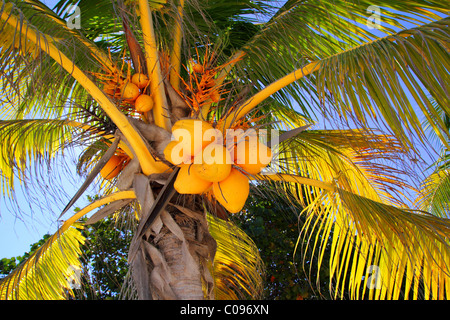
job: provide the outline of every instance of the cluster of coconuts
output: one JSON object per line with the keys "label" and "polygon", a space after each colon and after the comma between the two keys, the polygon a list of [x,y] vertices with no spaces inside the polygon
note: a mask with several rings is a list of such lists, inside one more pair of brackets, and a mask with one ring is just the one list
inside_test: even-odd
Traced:
{"label": "cluster of coconuts", "polygon": [[132,76],[131,81],[125,83],[121,90],[121,99],[122,99],[128,102],[134,103],[135,108],[137,112],[144,113],[150,111],[153,107],[153,102],[152,98],[148,95],[141,92],[148,86],[150,81],[147,75],[141,73],[137,73]]}
{"label": "cluster of coconuts", "polygon": [[[204,139],[204,133],[209,129],[214,130],[213,126],[208,122],[192,119],[184,119],[176,122],[172,128],[173,140],[167,145],[164,151],[165,158],[173,164],[181,167],[174,185],[177,192],[181,194],[201,194],[212,190],[214,197],[231,213],[239,212],[244,206],[249,194],[249,180],[248,175],[258,174],[270,161],[259,159],[259,153],[261,148],[271,160],[272,154],[270,148],[260,142],[250,143],[249,139],[243,139],[232,145],[232,150],[227,149],[223,142]],[[194,142],[194,127],[196,122],[201,122],[202,134],[201,141]],[[190,140],[180,136],[178,129],[186,129],[189,133]],[[250,154],[258,154],[256,163],[249,163]],[[200,138],[195,135],[195,139]]]}
{"label": "cluster of coconuts", "polygon": [[[136,112],[143,113],[150,111],[153,107],[153,99],[148,95],[143,93],[148,86],[150,81],[147,75],[140,73],[135,73],[130,80],[122,84],[122,88],[117,88],[117,84],[113,82],[109,83],[104,87],[104,91],[111,96],[116,96],[125,101],[134,105]],[[124,168],[126,157],[115,154],[110,159],[105,165],[100,172],[101,176],[105,179],[110,180],[117,176]]]}

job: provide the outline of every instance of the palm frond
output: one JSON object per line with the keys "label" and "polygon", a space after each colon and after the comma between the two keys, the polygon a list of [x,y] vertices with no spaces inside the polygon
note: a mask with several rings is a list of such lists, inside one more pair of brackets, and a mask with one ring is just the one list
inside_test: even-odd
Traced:
{"label": "palm frond", "polygon": [[75,225],[63,232],[58,232],[53,235],[25,261],[6,277],[0,280],[0,300],[46,300],[67,299],[72,294],[71,280],[77,281],[75,274],[77,270],[81,270],[81,264],[79,260],[81,253],[80,247],[84,242],[84,238],[81,233],[79,225]]}
{"label": "palm frond", "polygon": [[[379,133],[356,130],[308,130],[301,133],[294,139],[280,146],[279,153],[274,169],[278,169],[280,173],[294,174],[313,179],[336,184],[345,190],[359,194],[377,201],[404,205],[403,192],[416,190],[406,182],[406,174],[411,174],[407,168],[402,169],[398,165],[404,155],[404,151],[398,141],[391,136]],[[302,203],[305,196],[310,199],[304,200],[309,203],[321,191],[313,187],[304,187],[308,190],[298,197]]]}
{"label": "palm frond", "polygon": [[[450,220],[433,216],[423,212],[408,210],[384,204],[341,189],[336,187],[336,192],[322,192],[302,212],[306,219],[298,243],[302,243],[301,249],[303,261],[309,261],[311,256],[318,256],[318,269],[325,267],[330,270],[330,291],[335,298],[343,298],[348,294],[351,299],[367,298],[372,299],[448,299],[449,291],[447,290],[450,279],[450,242],[449,236]],[[331,250],[329,265],[324,265],[325,248]]]}
{"label": "palm frond", "polygon": [[215,296],[217,300],[252,299],[259,299],[262,295],[262,290],[264,266],[257,248],[252,239],[234,224],[229,221],[225,221],[208,214],[207,217],[211,234],[217,243],[217,250],[212,269],[215,282]]}
{"label": "palm frond", "polygon": [[31,120],[0,120],[0,139],[1,143],[0,156],[0,167],[2,191],[4,194],[14,189],[15,181],[16,176],[22,183],[26,182],[25,175],[26,169],[30,167],[31,163],[39,163],[42,161],[49,161],[64,150],[68,143],[72,142],[72,132],[71,127],[67,126],[66,121],[62,120],[33,119]]}
{"label": "palm frond", "polygon": [[[449,285],[450,277],[450,267],[449,263],[450,249],[449,234],[450,220],[433,216],[422,212],[415,212],[381,204],[371,200],[340,190],[339,197],[343,203],[342,218],[337,217],[338,233],[351,237],[362,238],[360,243],[350,241],[344,245],[336,245],[336,261],[332,262],[335,266],[347,264],[353,259],[367,256],[368,250],[375,250],[376,253],[368,266],[375,265],[379,267],[380,272],[381,288],[375,294],[374,298],[381,299],[398,299],[402,297],[416,297],[420,294],[426,299],[448,299],[449,292],[443,289]],[[360,262],[352,261],[355,270],[361,269]],[[365,253],[360,247],[363,241],[367,241]],[[351,257],[350,251],[358,250],[358,254]],[[351,279],[358,280],[357,276],[350,276]],[[401,290],[403,283],[406,290]],[[419,285],[423,287],[420,292]],[[339,276],[338,272],[334,273]]]}
{"label": "palm frond", "polygon": [[[331,246],[330,274],[331,278],[330,291],[337,297],[343,298],[346,291],[352,298],[366,297],[380,299],[393,299],[419,297],[445,299],[447,294],[443,290],[450,280],[448,258],[450,251],[449,232],[450,220],[433,216],[427,213],[407,210],[401,191],[410,188],[407,183],[398,178],[405,173],[394,167],[387,166],[385,161],[394,161],[403,154],[402,146],[393,137],[356,130],[309,130],[301,133],[284,149],[280,150],[280,170],[302,176],[297,180],[267,175],[260,178],[287,182],[278,185],[297,195],[297,199],[305,208],[303,213],[307,220],[302,231],[304,261],[310,260],[306,253],[319,256],[319,269],[323,263],[324,248]],[[365,290],[375,286],[366,279],[373,279],[366,269],[375,269],[383,275],[380,290]],[[334,185],[334,189],[329,187],[322,187],[320,183],[309,183],[308,178]]]}
{"label": "palm frond", "polygon": [[446,168],[441,170],[436,170],[427,177],[423,182],[421,188],[418,193],[418,197],[416,200],[416,206],[421,209],[439,217],[445,218],[449,218],[450,200],[450,173]]}
{"label": "palm frond", "polygon": [[[428,95],[432,94],[441,106],[448,106],[448,94],[447,90],[448,76],[448,48],[449,39],[447,31],[448,18],[379,39],[346,52],[324,59],[316,78],[319,98],[324,99],[331,97],[334,105],[325,105],[333,110],[330,114],[338,114],[347,119],[351,119],[367,127],[370,121],[377,123],[382,119],[390,131],[402,141],[411,141],[409,134],[414,133],[423,142],[425,138],[419,117],[422,113],[440,133],[445,126],[439,116],[439,111],[429,102]],[[412,105],[413,100],[417,105],[417,109]],[[444,61],[438,63],[436,59]]]}
{"label": "palm frond", "polygon": [[[10,3],[0,6],[1,17],[0,22],[0,42],[2,43],[0,53],[0,83],[2,91],[0,98],[3,103],[8,103],[14,112],[10,112],[7,119],[20,118],[27,116],[35,117],[60,118],[72,113],[76,106],[71,104],[70,101],[87,98],[87,92],[54,60],[42,51],[42,43],[54,45],[63,53],[71,58],[74,63],[82,69],[96,72],[110,66],[109,58],[91,42],[67,27],[66,22],[57,16],[42,3],[30,0]],[[36,42],[30,41],[29,34],[35,34],[37,38]]]}
{"label": "palm frond", "polygon": [[[317,25],[324,28],[324,33],[310,31],[310,37],[298,35],[300,39],[291,37],[298,32],[306,32],[293,19],[287,24],[274,22],[275,28],[279,28],[272,39],[269,28],[260,41],[267,41],[266,46],[255,40],[254,52],[249,52],[244,60],[236,65],[242,64],[249,80],[261,90],[265,90],[287,107],[293,108],[292,98],[302,113],[314,120],[319,119],[317,115],[325,115],[336,124],[350,126],[355,124],[362,126],[376,125],[381,131],[388,129],[411,148],[411,134],[417,134],[421,142],[425,140],[419,117],[423,113],[436,128],[442,128],[443,124],[436,110],[426,97],[430,95],[441,105],[448,105],[448,64],[436,61],[448,61],[448,19],[429,11],[430,4],[422,2],[404,4],[403,9],[415,18],[389,10],[383,12],[383,23],[394,23],[399,19],[419,26],[401,31],[389,30],[388,34],[381,37],[375,36],[364,36],[367,32],[364,27],[341,18],[348,14],[358,21],[365,21],[363,17],[355,18],[359,13],[367,8],[360,4],[352,6],[347,3],[320,1],[320,5],[297,19],[311,19],[305,22],[306,26],[313,29]],[[267,90],[269,85],[293,71],[298,70],[314,61],[320,61],[320,66],[316,73],[274,92]],[[284,14],[280,14],[279,19],[289,19],[289,15],[299,16],[309,8],[307,4],[296,3]],[[356,39],[334,39],[342,35],[346,35],[356,29],[354,34],[363,37]],[[316,10],[322,11],[321,17],[330,22],[313,23]],[[431,5],[434,11],[445,12],[445,4],[437,2]],[[386,1],[388,7],[397,7],[394,3]],[[284,38],[287,44],[277,46]],[[320,51],[324,46],[329,44],[328,50]],[[274,46],[278,54],[273,55]],[[284,50],[286,58],[282,58]]]}

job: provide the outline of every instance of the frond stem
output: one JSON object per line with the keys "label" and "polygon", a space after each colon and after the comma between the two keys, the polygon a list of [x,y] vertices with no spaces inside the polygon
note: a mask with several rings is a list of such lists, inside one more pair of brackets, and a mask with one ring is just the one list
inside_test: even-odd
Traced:
{"label": "frond stem", "polygon": [[108,195],[92,203],[85,207],[81,210],[65,221],[59,230],[59,233],[63,233],[69,228],[78,220],[86,214],[99,207],[108,203],[120,200],[129,199],[135,199],[136,195],[134,191],[130,190],[122,191]]}
{"label": "frond stem", "polygon": [[277,181],[290,182],[307,185],[315,187],[331,192],[335,192],[335,187],[333,184],[324,182],[317,180],[299,176],[298,175],[282,174],[266,174],[262,175],[257,175],[253,177],[250,177],[250,179],[264,181],[264,180]]}
{"label": "frond stem", "polygon": [[273,94],[296,81],[320,69],[320,61],[314,61],[303,67],[298,69],[274,82],[261,90],[242,104],[242,105],[229,115],[227,117],[221,124],[220,131],[229,128],[232,123],[242,118],[260,103],[269,97]]}

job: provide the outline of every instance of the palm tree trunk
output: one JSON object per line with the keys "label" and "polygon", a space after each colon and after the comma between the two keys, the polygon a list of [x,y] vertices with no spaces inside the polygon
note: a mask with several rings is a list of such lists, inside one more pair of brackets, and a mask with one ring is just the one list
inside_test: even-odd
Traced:
{"label": "palm tree trunk", "polygon": [[[215,255],[216,243],[209,232],[205,214],[201,211],[196,197],[176,195],[167,207],[148,229],[143,232],[144,236],[140,237],[136,235],[131,244],[128,258],[133,282],[136,289],[138,298],[144,300],[152,299],[161,300],[184,300],[188,299],[201,300],[214,298],[213,281],[209,267]],[[142,217],[147,213],[155,200],[151,186],[151,179],[142,175],[136,175],[134,185],[137,197],[141,205]],[[176,205],[183,202],[183,206]]]}

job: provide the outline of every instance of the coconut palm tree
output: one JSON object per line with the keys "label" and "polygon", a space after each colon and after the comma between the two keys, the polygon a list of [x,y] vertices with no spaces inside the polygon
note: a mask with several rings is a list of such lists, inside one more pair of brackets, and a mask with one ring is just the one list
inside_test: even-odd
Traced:
{"label": "coconut palm tree", "polygon": [[[448,20],[445,1],[380,1],[375,8],[370,1],[286,1],[281,7],[277,1],[95,1],[60,1],[53,12],[40,1],[27,1],[1,2],[1,54],[2,120],[0,130],[2,144],[0,165],[3,193],[13,199],[17,179],[29,190],[41,187],[47,195],[61,198],[65,186],[54,187],[61,174],[50,170],[72,145],[80,152],[76,169],[86,179],[59,215],[64,222],[53,236],[23,264],[0,283],[1,298],[60,298],[72,293],[68,280],[79,265],[81,237],[79,219],[88,213],[92,222],[112,214],[130,213],[137,227],[127,255],[131,273],[126,286],[138,299],[193,299],[237,297],[257,291],[258,273],[258,259],[251,242],[226,220],[243,208],[249,192],[258,192],[260,182],[275,184],[278,193],[296,197],[291,203],[305,216],[298,243],[305,262],[313,254],[320,270],[326,246],[330,248],[329,267],[330,291],[336,299],[347,291],[351,298],[449,298],[450,220],[412,208],[410,194],[419,171],[421,146],[428,146],[421,118],[425,118],[443,142],[447,134],[438,106],[448,112]],[[95,182],[104,196],[69,217],[64,217],[87,187]],[[277,141],[275,131],[269,131],[268,142],[250,144],[253,134],[249,129],[277,129],[281,134]],[[271,161],[250,163],[248,150],[268,150]],[[179,132],[194,133],[193,148],[185,146],[187,136],[181,139]],[[72,3],[78,5],[80,29],[76,29],[78,17],[66,12]],[[241,129],[250,135],[228,136],[226,129]],[[197,131],[217,133],[213,143]],[[181,161],[174,160],[175,150],[182,150]],[[42,183],[42,177],[51,181],[50,185]]]}

